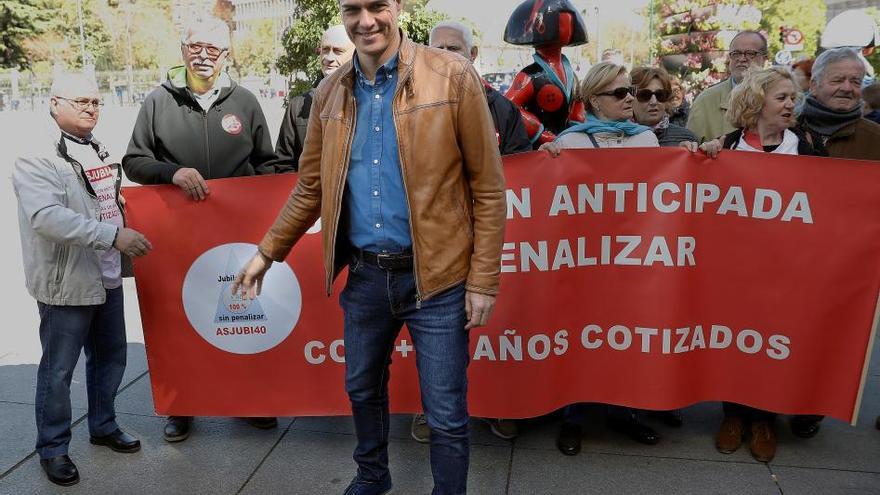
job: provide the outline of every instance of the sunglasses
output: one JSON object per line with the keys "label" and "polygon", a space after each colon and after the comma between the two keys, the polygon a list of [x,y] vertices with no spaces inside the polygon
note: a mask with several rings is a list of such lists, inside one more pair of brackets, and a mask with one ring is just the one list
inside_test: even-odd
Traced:
{"label": "sunglasses", "polygon": [[652,96],[656,98],[657,102],[663,103],[669,100],[671,96],[671,92],[664,89],[653,91],[646,89],[642,89],[637,91],[635,95],[638,101],[644,103],[651,101]]}
{"label": "sunglasses", "polygon": [[613,96],[619,100],[623,100],[629,95],[635,95],[635,88],[631,87],[618,87],[611,91],[596,93],[596,95],[601,96]]}
{"label": "sunglasses", "polygon": [[187,49],[189,54],[194,55],[199,55],[204,49],[210,59],[216,59],[227,49],[223,48],[219,48],[215,46],[211,45],[196,43],[189,43],[184,45]]}

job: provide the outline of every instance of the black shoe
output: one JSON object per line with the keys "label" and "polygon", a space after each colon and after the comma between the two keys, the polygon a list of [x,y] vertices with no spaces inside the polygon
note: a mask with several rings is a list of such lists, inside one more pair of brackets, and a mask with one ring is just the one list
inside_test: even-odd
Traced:
{"label": "black shoe", "polygon": [[78,471],[75,465],[67,454],[39,460],[41,465],[49,480],[54,483],[61,486],[70,486],[78,483],[80,479]]}
{"label": "black shoe", "polygon": [[141,447],[140,441],[132,436],[118,429],[107,435],[98,437],[94,436],[90,436],[90,444],[105,446],[116,452],[125,453],[131,453],[138,452]]}
{"label": "black shoe", "polygon": [[564,422],[561,426],[557,436],[556,443],[557,448],[565,455],[572,456],[579,454],[581,450],[582,430],[581,426],[576,424]]}
{"label": "black shoe", "polygon": [[250,425],[257,428],[262,429],[272,429],[277,427],[278,423],[277,418],[273,417],[245,417],[244,420]]}
{"label": "black shoe", "polygon": [[344,495],[383,495],[389,493],[392,487],[392,483],[389,475],[383,482],[368,482],[360,480],[356,476],[342,494]]}
{"label": "black shoe", "polygon": [[164,431],[164,439],[169,442],[180,442],[185,440],[189,437],[192,417],[178,416],[168,416]]}
{"label": "black shoe", "polygon": [[613,430],[626,435],[638,442],[648,445],[653,445],[658,443],[661,437],[656,431],[646,425],[642,424],[633,414],[624,418],[612,416],[608,418],[608,426]]}
{"label": "black shoe", "polygon": [[796,415],[790,418],[790,429],[795,436],[806,439],[814,437],[820,431],[822,416],[800,415]]}
{"label": "black shoe", "polygon": [[675,410],[661,411],[650,411],[649,414],[652,417],[657,419],[667,426],[677,428],[683,426],[683,420],[680,408]]}

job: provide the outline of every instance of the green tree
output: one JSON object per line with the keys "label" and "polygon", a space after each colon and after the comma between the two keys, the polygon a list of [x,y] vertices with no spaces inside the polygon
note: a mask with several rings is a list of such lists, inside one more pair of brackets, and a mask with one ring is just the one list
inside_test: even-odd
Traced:
{"label": "green tree", "polygon": [[585,44],[577,47],[583,58],[598,61],[602,55],[602,51],[609,49],[620,49],[627,64],[632,59],[634,67],[648,63],[650,45],[640,41],[648,38],[647,26],[638,26],[618,21],[607,21],[598,26],[600,32],[598,36],[591,32],[588,35],[589,41]]}
{"label": "green tree", "polygon": [[283,51],[275,64],[281,73],[292,75],[291,93],[296,94],[306,91],[312,82],[316,80],[320,71],[320,63],[316,56],[321,37],[324,31],[328,26],[340,23],[337,1],[333,0],[301,0],[296,3],[293,14],[294,22],[282,37],[282,45]]}
{"label": "green tree", "polygon": [[247,33],[237,36],[234,44],[233,57],[233,65],[240,76],[251,75],[264,75],[270,72],[275,63],[276,54],[275,31],[272,20],[263,20],[255,23]]}
{"label": "green tree", "polygon": [[754,3],[762,11],[761,29],[767,33],[771,57],[782,49],[783,45],[779,38],[779,27],[796,28],[804,34],[804,48],[801,53],[811,55],[815,53],[819,43],[821,33],[826,25],[826,6],[824,0],[759,0]]}
{"label": "green tree", "polygon": [[[297,94],[308,90],[320,74],[320,63],[317,55],[317,51],[323,31],[329,26],[340,23],[338,0],[300,0],[294,8],[294,22],[284,35],[282,41],[283,52],[279,57],[276,64],[279,71],[292,77],[290,94]],[[404,8],[399,17],[399,24],[409,38],[418,43],[427,44],[431,27],[447,17],[443,14],[426,8],[427,0],[413,0],[404,3]]]}
{"label": "green tree", "polygon": [[43,0],[0,0],[0,68],[15,68],[26,69],[30,64],[30,56],[27,46],[27,41],[40,35],[48,26],[48,21],[51,15]]}
{"label": "green tree", "polygon": [[[129,64],[129,47],[133,69],[154,69],[181,63],[178,35],[171,21],[171,13],[166,0],[83,0],[83,11],[85,47],[98,70],[121,70]],[[51,19],[45,22],[45,30],[38,36],[33,36],[23,42],[29,56],[33,62],[59,63],[69,68],[82,67],[80,43],[79,19],[76,2],[65,0],[39,0],[45,2],[51,10]]]}
{"label": "green tree", "polygon": [[[106,0],[82,0],[83,32],[84,36],[86,53],[91,56],[96,68],[103,71],[112,65],[115,46],[113,37],[105,22],[106,15],[102,15],[109,9]],[[53,50],[55,55],[61,57],[61,61],[69,67],[80,67],[84,65],[80,44],[80,35],[78,6],[76,1],[50,0],[53,5],[55,14],[52,21],[52,31],[57,35],[60,46]]]}
{"label": "green tree", "polygon": [[115,8],[101,9],[99,14],[110,32],[113,43],[112,51],[101,55],[108,69],[119,69],[128,65],[128,49],[131,42],[133,69],[154,69],[181,64],[179,41],[179,34],[173,25],[167,4],[161,0],[117,0],[119,4]]}

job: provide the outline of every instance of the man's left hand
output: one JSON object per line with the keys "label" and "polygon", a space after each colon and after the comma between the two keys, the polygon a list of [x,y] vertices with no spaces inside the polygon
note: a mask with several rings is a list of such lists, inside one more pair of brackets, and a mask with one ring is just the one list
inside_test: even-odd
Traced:
{"label": "man's left hand", "polygon": [[491,295],[487,295],[470,291],[466,291],[465,302],[466,315],[469,320],[464,329],[469,329],[486,325],[494,308],[496,297]]}

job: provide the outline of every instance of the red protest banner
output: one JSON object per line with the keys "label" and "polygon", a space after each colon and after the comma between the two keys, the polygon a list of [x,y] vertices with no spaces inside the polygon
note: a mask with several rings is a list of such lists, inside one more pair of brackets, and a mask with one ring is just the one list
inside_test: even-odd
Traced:
{"label": "red protest banner", "polygon": [[[648,409],[670,409],[701,401],[728,400],[782,413],[816,413],[854,421],[871,347],[880,282],[880,167],[870,162],[727,152],[715,161],[677,150],[568,150],[555,160],[542,152],[505,157],[508,196],[508,224],[502,259],[501,293],[490,325],[471,332],[470,409],[475,416],[514,418],[536,416],[577,401],[610,403]],[[134,264],[156,407],[158,414],[256,416],[349,414],[349,404],[343,388],[344,347],[337,295],[345,280],[341,275],[330,298],[324,293],[320,235],[307,234],[284,263],[276,263],[267,276],[262,295],[251,303],[230,295],[228,286],[288,197],[295,175],[212,180],[209,200],[193,203],[172,186],[127,188],[129,223],[153,241],[154,252]],[[394,412],[414,412],[420,408],[411,339],[403,332],[393,354],[391,402]]]}

